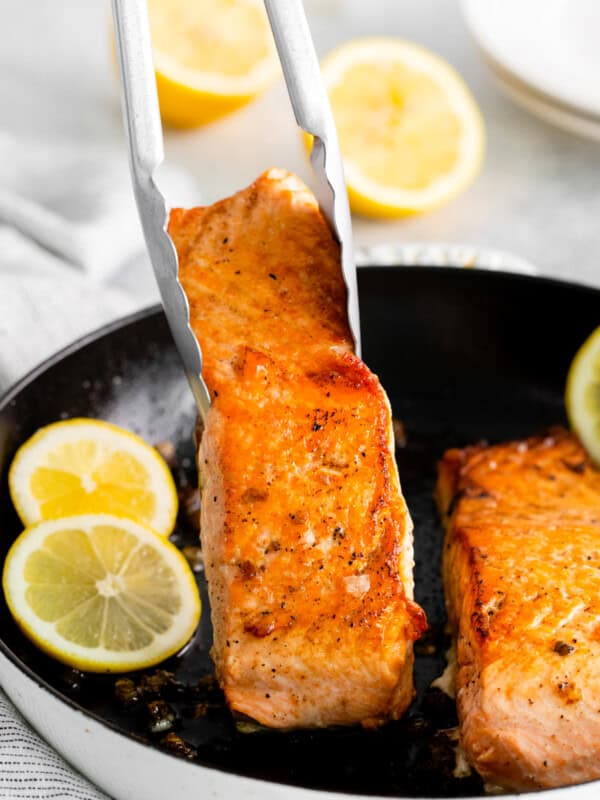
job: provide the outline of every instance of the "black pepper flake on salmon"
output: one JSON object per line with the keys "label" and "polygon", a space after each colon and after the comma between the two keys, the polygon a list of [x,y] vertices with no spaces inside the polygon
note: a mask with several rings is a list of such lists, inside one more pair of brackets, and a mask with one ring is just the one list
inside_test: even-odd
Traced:
{"label": "black pepper flake on salmon", "polygon": [[556,641],[553,647],[553,651],[562,656],[566,656],[574,652],[575,648],[574,646],[563,641]]}
{"label": "black pepper flake on salmon", "polygon": [[257,576],[259,571],[255,564],[249,560],[245,560],[238,564],[239,569],[244,579],[249,579],[253,578]]}
{"label": "black pepper flake on salmon", "polygon": [[585,473],[586,463],[585,459],[574,463],[564,460],[563,463],[565,467],[576,474],[581,474]]}

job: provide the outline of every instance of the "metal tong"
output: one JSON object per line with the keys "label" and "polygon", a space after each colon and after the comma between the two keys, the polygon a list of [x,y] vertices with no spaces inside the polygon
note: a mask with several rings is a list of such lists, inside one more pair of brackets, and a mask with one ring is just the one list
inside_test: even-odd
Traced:
{"label": "metal tong", "polygon": [[122,105],[127,137],[132,181],[139,214],[148,251],[160,292],[165,313],[201,417],[204,421],[210,405],[210,395],[202,376],[202,353],[190,325],[189,304],[178,277],[178,257],[173,243],[167,232],[168,212],[164,198],[154,180],[155,172],[164,159],[162,132],[152,55],[148,14],[145,0],[113,0],[113,13],[122,92]]}
{"label": "metal tong", "polygon": [[[167,232],[168,212],[165,200],[155,182],[155,172],[165,158],[152,55],[148,14],[145,0],[112,0],[122,94],[122,105],[127,137],[133,187],[147,248],[159,288],[165,313],[201,417],[204,421],[210,405],[210,395],[202,376],[202,352],[190,325],[189,305],[178,277],[178,257],[172,241]],[[351,220],[336,129],[301,0],[264,0],[286,82],[288,92],[298,125],[313,137],[311,161],[317,180],[315,193],[321,209],[340,244],[343,273],[347,289],[348,317],[356,351],[360,356],[360,327],[357,284],[352,242]]]}
{"label": "metal tong", "polygon": [[340,148],[336,129],[329,101],[320,70],[319,64],[301,0],[264,0],[296,122],[302,129],[314,138],[310,158],[316,179],[315,194],[322,212],[328,221],[340,245],[343,276],[346,284],[348,317],[357,355],[361,355],[360,325],[357,280],[353,248],[351,219]]}

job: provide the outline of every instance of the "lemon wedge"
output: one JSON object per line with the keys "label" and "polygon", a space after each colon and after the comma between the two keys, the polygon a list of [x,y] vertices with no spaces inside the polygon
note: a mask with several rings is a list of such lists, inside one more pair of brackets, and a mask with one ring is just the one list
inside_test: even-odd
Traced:
{"label": "lemon wedge", "polygon": [[173,531],[178,505],[176,489],[171,473],[158,452],[139,437],[117,426],[97,420],[78,418],[53,424],[39,430],[17,452],[9,471],[9,484],[12,500],[23,523],[27,526],[42,520],[87,513],[110,513],[131,518],[146,524],[166,537]]}
{"label": "lemon wedge", "polygon": [[594,461],[600,465],[600,326],[587,339],[576,354],[570,366],[567,378],[565,398],[567,414],[571,426]]}
{"label": "lemon wedge", "polygon": [[161,115],[165,123],[177,127],[194,127],[217,119],[247,103],[267,87],[278,73],[279,66],[270,28],[262,0],[149,0],[149,11],[154,60]]}
{"label": "lemon wedge", "polygon": [[453,67],[431,52],[405,40],[389,38],[368,38],[350,41],[334,51],[323,61],[322,68],[338,130],[350,203],[353,211],[371,217],[394,217],[425,211],[441,205],[464,189],[476,176],[482,161],[485,137],[483,120],[472,94]]}
{"label": "lemon wedge", "polygon": [[193,574],[184,558],[174,545],[150,529],[131,520],[104,514],[88,514],[38,523],[25,530],[12,545],[6,558],[3,575],[3,587],[7,604],[17,624],[38,647],[56,659],[82,670],[97,672],[121,672],[153,666],[179,651],[192,636],[200,617],[200,600]]}

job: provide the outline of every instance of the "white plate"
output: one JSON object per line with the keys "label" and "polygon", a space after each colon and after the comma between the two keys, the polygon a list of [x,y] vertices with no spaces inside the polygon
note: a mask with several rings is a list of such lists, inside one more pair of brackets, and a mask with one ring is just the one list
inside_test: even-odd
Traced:
{"label": "white plate", "polygon": [[470,30],[487,57],[496,65],[527,84],[530,88],[576,113],[600,118],[600,2],[596,0],[462,0],[462,8]]}
{"label": "white plate", "polygon": [[582,114],[549,98],[542,93],[534,91],[526,84],[502,69],[496,64],[488,60],[495,80],[499,87],[513,100],[527,110],[550,123],[569,131],[596,140],[600,140],[600,117]]}

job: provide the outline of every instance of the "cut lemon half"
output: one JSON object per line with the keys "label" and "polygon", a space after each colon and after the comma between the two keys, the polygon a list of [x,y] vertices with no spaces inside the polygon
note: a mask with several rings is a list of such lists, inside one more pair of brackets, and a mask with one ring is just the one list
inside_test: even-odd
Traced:
{"label": "cut lemon half", "polygon": [[350,203],[354,212],[373,217],[393,217],[425,211],[443,204],[466,187],[478,173],[482,160],[485,136],[483,120],[473,96],[458,74],[450,65],[428,50],[404,40],[389,38],[370,38],[350,41],[334,51],[323,61],[322,68],[339,136]]}
{"label": "cut lemon half", "polygon": [[178,505],[176,489],[171,473],[158,452],[139,437],[117,426],[97,420],[78,418],[41,427],[18,451],[9,470],[9,483],[12,500],[21,519],[26,526],[42,520],[85,513],[109,513],[131,518],[146,524],[167,537],[173,529]]}
{"label": "cut lemon half", "polygon": [[277,74],[279,66],[272,35],[262,0],[149,0],[149,10],[155,69],[161,114],[164,122],[177,127],[192,127],[212,121],[242,106],[266,88]]}
{"label": "cut lemon half", "polygon": [[103,514],[89,514],[38,523],[24,531],[13,544],[6,558],[3,575],[3,587],[7,604],[17,624],[36,645],[53,657],[78,669],[97,672],[121,672],[149,667],[178,652],[192,636],[200,617],[200,600],[192,571],[176,547],[148,528],[131,520]]}
{"label": "cut lemon half", "polygon": [[571,426],[594,461],[600,466],[600,326],[587,339],[576,354],[569,369],[566,386],[565,401],[568,418]]}

